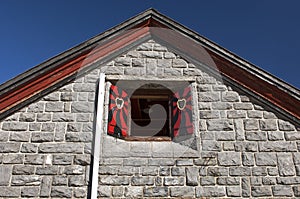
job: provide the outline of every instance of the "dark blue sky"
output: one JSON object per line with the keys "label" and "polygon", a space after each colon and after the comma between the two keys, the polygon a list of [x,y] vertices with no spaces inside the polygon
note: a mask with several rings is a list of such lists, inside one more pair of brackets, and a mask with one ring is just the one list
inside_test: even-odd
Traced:
{"label": "dark blue sky", "polygon": [[209,39],[298,88],[300,88],[299,68],[300,41],[299,37],[300,33],[300,1],[296,0],[281,1],[271,0],[254,0],[250,1],[230,0],[212,0],[208,1],[194,0],[114,0],[107,1],[50,0],[0,0],[0,84],[54,56],[106,30],[151,7],[166,15]]}

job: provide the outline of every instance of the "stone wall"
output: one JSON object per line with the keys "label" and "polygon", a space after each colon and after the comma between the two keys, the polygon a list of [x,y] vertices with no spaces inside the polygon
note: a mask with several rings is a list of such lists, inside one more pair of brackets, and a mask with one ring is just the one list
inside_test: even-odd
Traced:
{"label": "stone wall", "polygon": [[[99,72],[105,72],[108,78],[121,77],[125,79],[144,78],[194,80],[194,94],[197,104],[194,111],[195,133],[198,143],[197,150],[176,143],[152,142],[130,142],[113,138],[102,132],[98,195],[102,197],[213,197],[300,197],[300,136],[299,129],[273,111],[244,94],[235,90],[221,79],[211,76],[154,41],[149,41],[110,62],[106,66],[96,69],[17,112],[0,123],[0,197],[69,198],[87,198],[91,179],[90,175],[91,149],[94,131],[95,94]],[[104,122],[107,122],[107,99],[106,101]]]}

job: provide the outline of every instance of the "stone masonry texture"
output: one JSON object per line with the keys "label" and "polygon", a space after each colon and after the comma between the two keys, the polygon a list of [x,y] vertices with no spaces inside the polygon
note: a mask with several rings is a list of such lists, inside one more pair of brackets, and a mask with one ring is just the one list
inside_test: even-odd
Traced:
{"label": "stone masonry texture", "polygon": [[221,79],[213,76],[176,54],[166,47],[151,40],[79,77],[13,114],[0,122],[0,198],[87,198],[91,184],[91,170],[92,150],[95,128],[96,87],[100,72],[104,72],[109,77],[120,77],[131,80],[137,77],[144,77],[158,79],[175,79],[182,80],[188,78],[194,82],[193,94],[196,104],[193,108],[196,138],[192,143],[197,147],[189,147],[189,144],[182,145],[177,143],[124,141],[106,135],[107,115],[107,92],[104,110],[104,128],[101,135],[101,154],[100,158],[98,196],[102,198],[178,198],[182,197],[199,198],[253,198],[257,197],[270,198],[300,198],[300,135],[299,128],[262,103],[235,89]]}

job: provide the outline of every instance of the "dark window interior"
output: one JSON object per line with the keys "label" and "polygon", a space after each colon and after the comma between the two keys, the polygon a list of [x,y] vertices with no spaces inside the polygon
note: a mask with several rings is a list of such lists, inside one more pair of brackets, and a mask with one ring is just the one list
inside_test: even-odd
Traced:
{"label": "dark window interior", "polygon": [[[130,136],[165,136],[170,137],[170,106],[169,102],[172,94],[171,90],[158,88],[154,89],[144,89],[142,88],[135,91],[132,95],[130,100],[131,102],[131,116],[132,120],[131,127],[131,131]],[[165,111],[165,115],[161,114],[161,110],[158,110],[153,107],[151,107],[155,105],[160,105]],[[149,117],[152,113],[152,119]]]}

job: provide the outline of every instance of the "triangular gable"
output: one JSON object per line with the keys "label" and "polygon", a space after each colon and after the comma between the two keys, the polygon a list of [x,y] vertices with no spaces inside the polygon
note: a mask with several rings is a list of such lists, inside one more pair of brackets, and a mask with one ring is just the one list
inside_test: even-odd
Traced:
{"label": "triangular gable", "polygon": [[151,38],[158,42],[171,48],[176,52],[192,62],[199,63],[206,66],[212,73],[219,73],[228,81],[237,85],[244,90],[250,92],[267,103],[272,105],[272,107],[279,111],[289,118],[298,123],[300,118],[300,91],[230,52],[205,38],[181,25],[152,9],[150,9],[135,17],[81,44],[43,63],[28,71],[5,83],[0,86],[0,120],[33,101],[72,80],[80,73],[84,73],[93,69],[95,64],[99,65],[105,63],[125,51]]}

